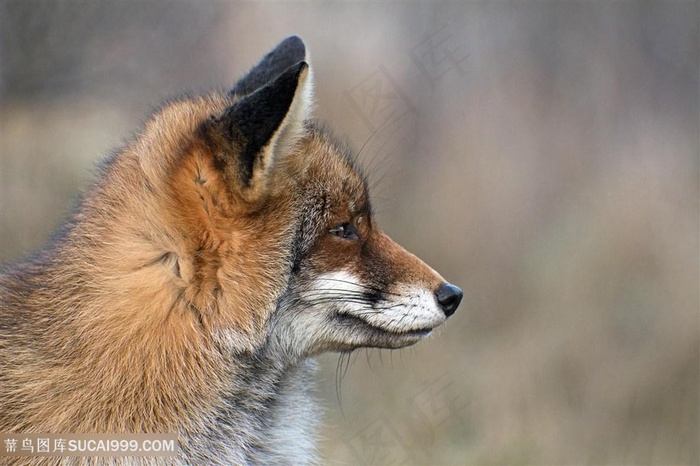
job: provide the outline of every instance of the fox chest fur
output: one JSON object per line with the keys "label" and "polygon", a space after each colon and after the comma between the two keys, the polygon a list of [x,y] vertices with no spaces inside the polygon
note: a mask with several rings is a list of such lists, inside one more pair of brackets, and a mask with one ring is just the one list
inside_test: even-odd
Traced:
{"label": "fox chest fur", "polygon": [[[49,246],[28,259],[6,267],[0,277],[0,431],[51,433],[177,433],[180,464],[307,464],[315,462],[314,439],[317,414],[313,392],[313,356],[328,351],[346,352],[361,347],[398,348],[416,343],[451,316],[461,300],[461,291],[383,233],[373,217],[367,185],[349,150],[310,118],[312,80],[302,40],[291,36],[266,55],[230,92],[183,98],[164,105],[129,144],[104,163],[92,187],[83,196],[74,214]],[[89,464],[173,464],[173,458],[130,458],[90,459]],[[19,458],[17,464],[83,464],[87,458]]]}

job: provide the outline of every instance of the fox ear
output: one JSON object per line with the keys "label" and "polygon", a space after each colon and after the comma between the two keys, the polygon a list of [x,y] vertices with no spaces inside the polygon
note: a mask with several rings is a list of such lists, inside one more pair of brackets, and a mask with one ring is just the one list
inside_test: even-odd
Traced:
{"label": "fox ear", "polygon": [[218,169],[222,171],[229,185],[237,186],[240,194],[245,200],[252,201],[260,198],[266,191],[268,175],[277,157],[290,150],[303,134],[304,128],[303,123],[309,111],[311,96],[311,84],[309,68],[307,62],[299,62],[289,68],[270,82],[244,97],[225,110],[223,114],[212,122],[213,126],[209,132],[215,145],[214,162]]}
{"label": "fox ear", "polygon": [[260,62],[256,65],[243,77],[239,80],[230,92],[237,95],[246,95],[251,93],[263,86],[274,79],[294,64],[306,60],[306,49],[302,40],[296,36],[291,36],[284,40],[262,58]]}

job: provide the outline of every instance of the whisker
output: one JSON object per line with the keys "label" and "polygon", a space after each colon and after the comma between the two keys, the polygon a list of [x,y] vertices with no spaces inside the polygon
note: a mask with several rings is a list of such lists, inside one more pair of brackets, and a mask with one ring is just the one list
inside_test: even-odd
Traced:
{"label": "whisker", "polygon": [[[396,135],[400,129],[400,125],[388,126],[384,128],[389,122],[393,123],[391,119],[386,120],[373,132],[372,136],[373,136],[380,131],[385,129],[389,130],[384,135],[385,139],[381,146],[373,154],[367,164],[367,170],[370,174],[373,173],[374,169],[378,168],[385,159],[379,157],[387,143],[397,141]],[[366,141],[357,157],[361,155],[362,151],[370,140],[371,138]]]}
{"label": "whisker", "polygon": [[342,361],[346,353],[340,353],[336,367],[335,386],[336,384],[336,396],[341,410],[341,414],[345,419],[345,415],[342,404],[342,395],[341,397],[342,389],[342,378],[341,373]]}
{"label": "whisker", "polygon": [[366,348],[365,352],[366,354],[366,360],[371,372],[374,372],[371,362],[371,348]]}

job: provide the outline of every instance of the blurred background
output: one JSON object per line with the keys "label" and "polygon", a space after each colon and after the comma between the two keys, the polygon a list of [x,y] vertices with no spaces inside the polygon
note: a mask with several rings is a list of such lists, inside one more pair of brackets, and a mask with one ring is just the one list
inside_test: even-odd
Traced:
{"label": "blurred background", "polygon": [[322,357],[319,389],[326,411],[320,446],[324,464],[606,464],[697,464],[699,460],[700,283],[699,214],[699,4],[695,2],[524,2],[419,4],[211,3],[191,0],[169,3],[3,1],[0,5],[0,261],[12,261],[42,246],[66,215],[99,161],[134,132],[163,99],[189,91],[228,87],[279,40],[293,33],[302,36],[311,52],[316,85],[316,114],[352,142],[371,177],[379,220],[390,235],[466,291],[461,307],[437,336],[403,351],[368,351]]}

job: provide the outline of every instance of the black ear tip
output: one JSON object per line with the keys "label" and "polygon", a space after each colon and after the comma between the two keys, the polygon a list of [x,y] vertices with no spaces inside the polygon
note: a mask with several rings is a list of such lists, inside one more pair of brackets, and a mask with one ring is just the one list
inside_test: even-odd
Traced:
{"label": "black ear tip", "polygon": [[302,48],[305,46],[303,41],[300,37],[296,35],[292,35],[284,39],[281,43],[282,44],[288,44],[289,46],[302,47]]}
{"label": "black ear tip", "polygon": [[239,80],[230,92],[234,94],[242,95],[246,95],[251,93],[273,80],[294,65],[306,59],[306,49],[302,40],[297,36],[290,36],[282,41],[273,49],[256,65],[243,77]]}
{"label": "black ear tip", "polygon": [[304,61],[306,54],[306,48],[304,43],[300,37],[295,35],[289,37],[285,39],[280,43],[276,49],[283,53],[285,56],[290,57],[294,61]]}

